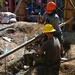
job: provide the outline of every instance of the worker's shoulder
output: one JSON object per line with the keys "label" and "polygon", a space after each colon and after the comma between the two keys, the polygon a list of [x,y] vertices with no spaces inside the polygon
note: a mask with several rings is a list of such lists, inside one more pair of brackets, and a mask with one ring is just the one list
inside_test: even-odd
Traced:
{"label": "worker's shoulder", "polygon": [[54,37],[54,41],[59,44],[60,44],[60,42],[58,38],[56,37]]}

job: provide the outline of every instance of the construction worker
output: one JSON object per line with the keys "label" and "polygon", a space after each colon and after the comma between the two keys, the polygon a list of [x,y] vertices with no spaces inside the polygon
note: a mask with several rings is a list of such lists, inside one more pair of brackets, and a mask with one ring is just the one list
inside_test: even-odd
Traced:
{"label": "construction worker", "polygon": [[56,13],[56,4],[53,2],[52,1],[48,2],[48,4],[46,6],[45,12],[44,12],[41,23],[48,24],[53,24],[51,25],[55,28],[53,29],[56,29],[56,31],[53,35],[57,37],[58,37],[58,38],[60,41],[62,48],[61,56],[63,56],[63,50],[64,52],[63,43],[63,38],[62,31],[59,25],[60,24],[60,20],[58,15]]}
{"label": "construction worker", "polygon": [[37,20],[34,14],[35,14],[34,11],[31,11],[31,16],[30,14],[31,22],[37,22]]}
{"label": "construction worker", "polygon": [[29,22],[37,22],[37,20],[34,14],[35,14],[34,11],[31,11],[30,16],[26,17],[26,21]]}
{"label": "construction worker", "polygon": [[41,55],[45,53],[46,59],[45,58],[46,64],[48,67],[48,69],[50,73],[49,75],[58,75],[59,71],[60,63],[60,54],[61,48],[60,43],[58,39],[58,38],[53,36],[53,32],[55,32],[56,31],[51,24],[46,24],[43,29],[43,33],[47,35],[48,39],[47,41],[43,43],[41,48],[42,49],[38,50],[38,54]]}

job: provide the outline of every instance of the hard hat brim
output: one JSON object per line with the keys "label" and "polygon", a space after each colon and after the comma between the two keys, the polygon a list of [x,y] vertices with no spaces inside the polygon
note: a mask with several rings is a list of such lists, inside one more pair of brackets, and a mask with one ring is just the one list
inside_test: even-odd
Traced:
{"label": "hard hat brim", "polygon": [[53,29],[52,31],[43,31],[43,33],[48,33],[55,32],[57,30]]}

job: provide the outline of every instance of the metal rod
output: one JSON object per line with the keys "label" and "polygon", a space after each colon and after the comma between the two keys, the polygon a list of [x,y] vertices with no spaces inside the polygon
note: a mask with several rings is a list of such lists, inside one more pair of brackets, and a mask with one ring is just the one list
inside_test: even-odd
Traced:
{"label": "metal rod", "polygon": [[8,28],[15,26],[13,25],[15,24],[10,24],[12,25],[9,25],[0,29],[0,31],[5,29]]}
{"label": "metal rod", "polygon": [[61,63],[68,62],[74,60],[75,60],[75,58],[72,58],[67,60],[61,61]]}
{"label": "metal rod", "polygon": [[24,43],[11,50],[4,54],[0,55],[0,60],[4,58],[5,57],[6,57],[11,54],[17,51],[23,47],[25,46],[26,47],[33,43],[37,41],[42,37],[39,37],[43,35],[41,33],[40,35],[31,39],[26,43]]}

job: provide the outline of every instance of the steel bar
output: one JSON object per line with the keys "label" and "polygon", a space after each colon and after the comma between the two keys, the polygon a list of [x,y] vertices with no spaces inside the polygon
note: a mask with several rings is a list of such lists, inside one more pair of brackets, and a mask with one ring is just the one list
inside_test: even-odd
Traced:
{"label": "steel bar", "polygon": [[3,29],[9,28],[14,26],[14,24],[12,24],[7,26],[6,26],[0,29],[0,31],[5,30]]}
{"label": "steel bar", "polygon": [[4,58],[13,53],[17,51],[25,46],[26,47],[32,44],[33,43],[34,43],[40,39],[41,39],[42,34],[40,34],[40,35],[31,39],[26,43],[24,43],[11,50],[4,54],[0,55],[0,60]]}
{"label": "steel bar", "polygon": [[67,60],[61,61],[61,63],[68,62],[74,60],[75,60],[75,58],[72,58]]}

